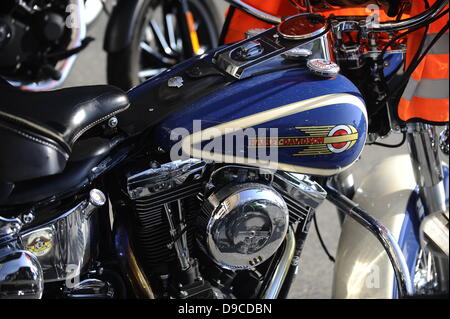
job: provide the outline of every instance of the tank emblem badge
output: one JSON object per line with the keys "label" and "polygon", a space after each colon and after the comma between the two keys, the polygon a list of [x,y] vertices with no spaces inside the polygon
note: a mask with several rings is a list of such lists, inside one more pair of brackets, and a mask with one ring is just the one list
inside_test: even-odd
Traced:
{"label": "tank emblem badge", "polygon": [[306,135],[300,136],[280,137],[273,139],[268,138],[260,139],[249,139],[249,147],[263,147],[294,148],[302,148],[298,152],[293,154],[293,156],[308,156],[319,155],[336,154],[344,152],[352,148],[358,139],[359,135],[357,129],[351,125],[333,125],[329,126],[312,126],[296,127],[296,129]]}
{"label": "tank emblem badge", "polygon": [[27,238],[26,245],[26,249],[30,252],[34,254],[35,256],[40,257],[45,255],[51,250],[53,246],[52,241],[52,237],[51,233],[46,230],[42,230],[32,234],[32,235]]}
{"label": "tank emblem badge", "polygon": [[183,87],[184,83],[184,82],[183,78],[179,76],[175,76],[175,77],[169,79],[168,82],[168,87],[175,88],[179,88]]}

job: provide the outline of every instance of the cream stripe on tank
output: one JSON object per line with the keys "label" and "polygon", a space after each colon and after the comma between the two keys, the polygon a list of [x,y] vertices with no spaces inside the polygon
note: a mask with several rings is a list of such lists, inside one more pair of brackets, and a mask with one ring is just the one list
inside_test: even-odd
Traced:
{"label": "cream stripe on tank", "polygon": [[280,163],[271,163],[267,161],[253,159],[251,163],[247,158],[217,153],[204,152],[200,149],[193,148],[194,145],[244,129],[292,115],[327,106],[339,104],[351,104],[360,109],[363,113],[367,122],[367,114],[365,106],[361,99],[353,95],[344,93],[339,93],[321,96],[305,100],[282,106],[224,123],[192,134],[182,139],[182,149],[185,154],[195,158],[199,158],[207,160],[221,161],[227,163],[236,163],[254,166],[271,167],[276,164],[276,169],[286,171],[317,175],[331,175],[336,174],[350,167],[353,163],[345,167],[334,169],[321,169]]}

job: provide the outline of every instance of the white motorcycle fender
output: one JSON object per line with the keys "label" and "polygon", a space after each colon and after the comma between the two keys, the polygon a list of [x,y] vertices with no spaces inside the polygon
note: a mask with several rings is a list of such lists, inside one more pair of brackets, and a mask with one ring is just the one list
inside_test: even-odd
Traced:
{"label": "white motorcycle fender", "polygon": [[[333,298],[393,298],[394,272],[386,253],[376,238],[360,225],[350,218],[346,217],[343,224],[336,257],[333,285]],[[353,199],[359,205],[391,231],[398,241],[407,210],[407,205],[412,193],[416,187],[413,170],[409,154],[389,157],[376,166],[360,185]]]}

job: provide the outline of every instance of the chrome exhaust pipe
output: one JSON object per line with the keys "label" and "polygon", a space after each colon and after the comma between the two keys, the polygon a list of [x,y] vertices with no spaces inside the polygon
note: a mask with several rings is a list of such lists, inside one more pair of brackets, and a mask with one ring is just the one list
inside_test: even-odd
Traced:
{"label": "chrome exhaust pipe", "polygon": [[267,288],[262,297],[262,299],[276,299],[278,296],[282,288],[285,279],[291,266],[292,258],[293,260],[296,245],[294,232],[292,228],[290,228],[286,236],[284,252],[277,266],[273,276]]}

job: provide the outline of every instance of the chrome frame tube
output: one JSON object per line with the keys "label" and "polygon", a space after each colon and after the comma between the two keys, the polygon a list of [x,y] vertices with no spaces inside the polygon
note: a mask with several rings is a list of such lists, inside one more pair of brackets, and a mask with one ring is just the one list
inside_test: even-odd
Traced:
{"label": "chrome frame tube", "polygon": [[325,189],[328,193],[328,200],[337,206],[341,210],[373,234],[383,246],[389,258],[395,274],[397,281],[399,296],[403,297],[413,295],[414,291],[412,280],[406,260],[400,247],[392,233],[385,227],[362,209],[357,204],[346,197],[338,191],[329,185],[325,185]]}
{"label": "chrome frame tube", "polygon": [[443,178],[443,172],[439,157],[439,141],[434,126],[428,124],[418,123],[407,123],[407,139],[410,151],[410,155],[416,181],[419,187],[419,193],[427,215],[438,212],[442,212],[446,210],[445,193],[445,188]]}
{"label": "chrome frame tube", "polygon": [[[173,242],[173,243],[168,245],[169,250],[174,246],[180,265],[181,269],[184,271],[190,268],[190,265],[188,252],[187,241],[185,243],[184,238],[185,238],[182,234],[181,238],[176,239],[177,231],[173,220],[172,211],[169,206],[170,203],[166,203],[163,205],[169,224],[170,228],[170,232]],[[183,213],[179,211],[180,215]]]}
{"label": "chrome frame tube", "polygon": [[245,12],[258,19],[268,23],[270,24],[277,25],[283,21],[280,17],[274,16],[262,11],[257,9],[250,5],[240,0],[224,0],[227,2],[231,5]]}
{"label": "chrome frame tube", "polygon": [[276,268],[273,276],[269,284],[262,297],[264,299],[276,299],[278,296],[281,290],[286,277],[291,266],[292,258],[293,260],[296,245],[294,232],[292,228],[290,228],[286,236],[284,249],[283,254]]}

